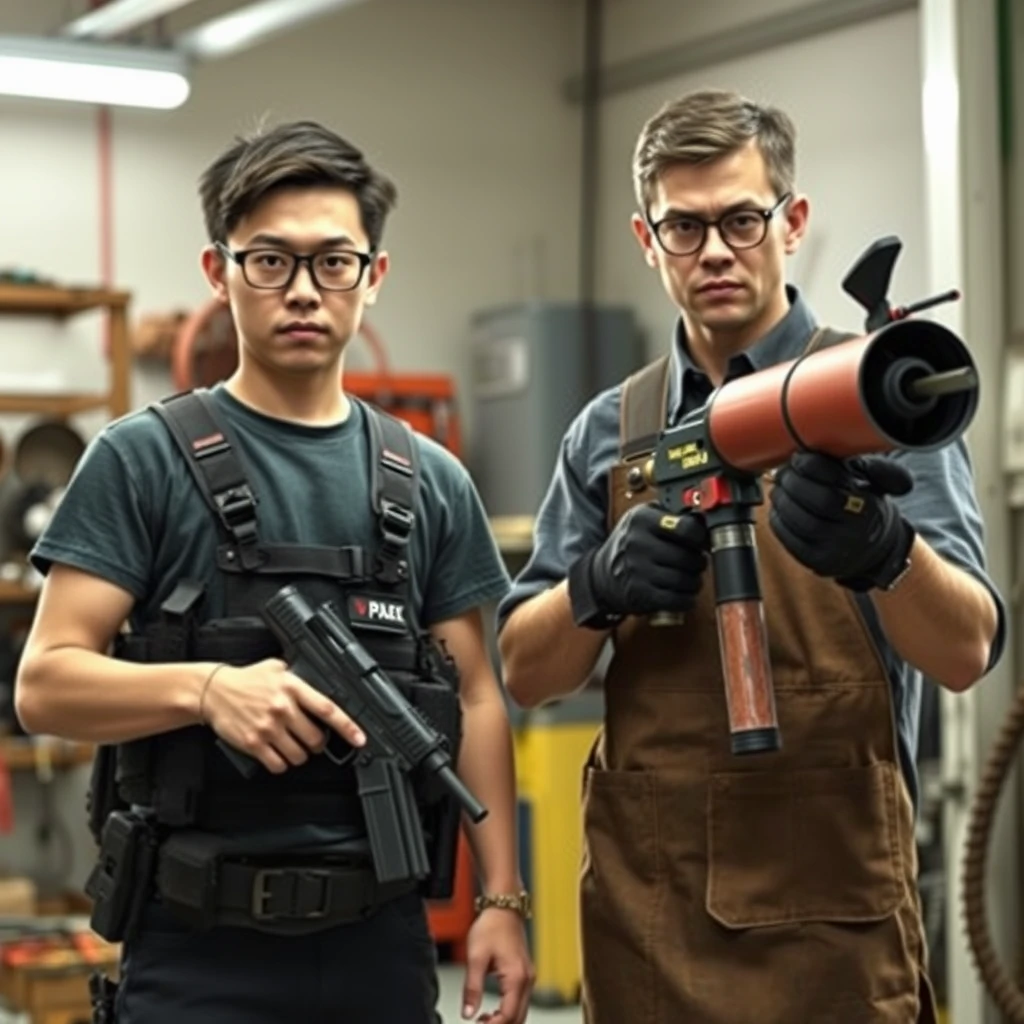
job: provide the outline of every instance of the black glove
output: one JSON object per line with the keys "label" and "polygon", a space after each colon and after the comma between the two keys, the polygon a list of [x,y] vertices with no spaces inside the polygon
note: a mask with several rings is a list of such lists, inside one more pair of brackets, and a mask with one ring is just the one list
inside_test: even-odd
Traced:
{"label": "black glove", "polygon": [[771,497],[770,524],[776,536],[793,557],[820,576],[832,578],[855,592],[888,587],[903,570],[916,533],[888,497],[905,495],[913,487],[913,478],[902,465],[882,457],[855,457],[844,461],[818,453],[798,453],[777,473]]}
{"label": "black glove", "polygon": [[576,625],[605,629],[628,615],[641,615],[664,611],[684,612],[692,608],[707,564],[708,533],[702,517],[694,514],[671,516],[655,505],[638,505],[625,514],[602,545],[582,557],[570,568],[568,580],[569,595]]}

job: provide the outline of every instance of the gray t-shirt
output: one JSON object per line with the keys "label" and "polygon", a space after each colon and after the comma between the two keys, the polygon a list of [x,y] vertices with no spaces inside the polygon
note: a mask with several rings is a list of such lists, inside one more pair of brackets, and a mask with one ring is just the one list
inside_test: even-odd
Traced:
{"label": "gray t-shirt", "polygon": [[[497,611],[499,631],[517,605],[564,580],[573,562],[607,538],[608,473],[619,457],[619,424],[622,384],[598,394],[576,417],[563,438],[553,475],[536,520],[534,550]],[[908,495],[895,500],[901,512],[929,545],[950,562],[977,577],[991,591],[999,612],[999,628],[991,653],[989,668],[1001,657],[1005,639],[1006,605],[986,571],[983,524],[975,495],[972,468],[967,446],[962,439],[933,452],[897,452],[889,456],[902,462],[914,476],[914,487]],[[893,689],[902,767],[913,799],[917,799],[916,757],[923,674],[897,656],[885,636],[871,598],[864,594],[856,598],[887,668]],[[762,339],[730,362],[727,379],[795,358],[803,351],[816,327],[815,318],[795,287],[787,287],[791,307],[785,317]],[[673,336],[668,402],[669,426],[706,401],[712,390],[711,381],[689,356],[681,320]]]}
{"label": "gray t-shirt", "polygon": [[[217,525],[168,430],[152,410],[139,410],[105,427],[90,443],[53,518],[29,557],[43,574],[53,562],[72,566],[123,587],[137,599],[129,620],[134,630],[151,620],[181,577],[206,584],[205,612],[212,618],[226,614],[223,575],[216,569]],[[376,521],[371,503],[369,449],[363,406],[353,400],[351,415],[341,424],[322,427],[291,423],[266,416],[246,407],[219,385],[212,389],[213,399],[234,436],[257,496],[260,536],[269,543],[376,547]],[[415,435],[421,471],[410,550],[412,610],[423,629],[499,599],[509,590],[509,579],[475,487],[463,465],[441,446],[420,434]],[[302,841],[304,845],[344,837],[349,832],[306,829]],[[292,846],[295,832],[275,833],[274,843]]]}

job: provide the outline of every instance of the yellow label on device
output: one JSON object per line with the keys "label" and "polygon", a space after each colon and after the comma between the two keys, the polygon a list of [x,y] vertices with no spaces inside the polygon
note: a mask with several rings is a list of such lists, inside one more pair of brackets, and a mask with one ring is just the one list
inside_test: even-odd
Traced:
{"label": "yellow label on device", "polygon": [[844,506],[844,511],[855,513],[859,513],[863,510],[865,503],[864,498],[853,494],[847,496],[846,502]]}
{"label": "yellow label on device", "polygon": [[663,528],[670,531],[674,531],[680,521],[680,517],[672,515],[663,515],[660,521],[659,525]]}
{"label": "yellow label on device", "polygon": [[686,470],[698,467],[707,463],[709,459],[708,451],[704,449],[696,442],[689,442],[669,449],[666,456],[669,462],[678,462],[681,469]]}

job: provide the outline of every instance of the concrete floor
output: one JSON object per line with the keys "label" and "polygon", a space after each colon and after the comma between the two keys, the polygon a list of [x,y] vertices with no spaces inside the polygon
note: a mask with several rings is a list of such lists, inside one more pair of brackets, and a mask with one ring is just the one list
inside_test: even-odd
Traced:
{"label": "concrete floor", "polygon": [[[439,970],[441,997],[439,1008],[444,1024],[462,1024],[461,1007],[461,995],[464,978],[464,969],[459,965],[448,963],[440,963]],[[527,1019],[528,1024],[581,1024],[582,1018],[580,1008],[576,1006],[554,1009],[549,1009],[531,1006]],[[496,995],[485,995],[483,1003],[483,1011],[491,1011],[498,1006]]]}

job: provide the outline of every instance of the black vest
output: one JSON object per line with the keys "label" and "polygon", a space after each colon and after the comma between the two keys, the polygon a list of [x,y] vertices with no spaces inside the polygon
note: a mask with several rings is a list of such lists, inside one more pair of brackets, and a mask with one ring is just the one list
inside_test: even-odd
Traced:
{"label": "black vest", "polygon": [[[114,656],[137,662],[218,661],[240,666],[283,655],[279,644],[260,616],[260,609],[282,586],[296,584],[312,604],[329,601],[411,703],[446,737],[455,762],[462,733],[455,663],[419,624],[411,601],[409,548],[419,475],[416,447],[408,424],[362,402],[369,436],[372,500],[378,527],[376,549],[273,544],[259,532],[259,497],[250,487],[239,450],[206,389],[197,389],[152,404],[177,444],[218,527],[217,567],[226,577],[226,614],[216,619],[205,614],[203,585],[181,579],[161,608],[161,616],[138,633],[119,635]],[[145,806],[166,829],[241,831],[303,825],[363,825],[353,768],[341,763],[348,747],[336,736],[330,744],[333,758],[318,755],[278,776],[261,769],[253,779],[244,778],[217,747],[212,729],[193,726],[99,750],[90,795],[90,824],[97,839],[111,810],[129,805]],[[420,808],[433,870],[426,895],[441,897],[450,891],[459,825],[459,808],[452,799],[421,799]]]}

